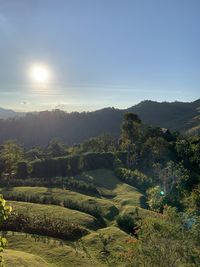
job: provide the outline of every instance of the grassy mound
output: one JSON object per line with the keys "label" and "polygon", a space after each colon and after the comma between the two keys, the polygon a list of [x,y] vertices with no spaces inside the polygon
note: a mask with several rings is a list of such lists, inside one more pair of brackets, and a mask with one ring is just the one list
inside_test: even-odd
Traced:
{"label": "grassy mound", "polygon": [[[96,259],[103,264],[103,263],[107,266],[124,266],[124,262],[121,261],[120,257],[120,253],[124,252],[126,248],[126,243],[130,238],[130,236],[118,228],[119,227],[112,226],[102,229],[100,229],[97,231],[93,233],[87,235],[82,238],[82,241],[90,257]],[[107,247],[106,245],[107,254],[105,257],[104,252],[104,246],[102,241],[102,237],[109,240]]]}
{"label": "grassy mound", "polygon": [[9,203],[12,207],[13,211],[19,214],[23,214],[28,216],[27,217],[31,216],[34,217],[43,218],[43,216],[54,219],[58,219],[65,223],[77,224],[82,226],[88,229],[95,230],[99,227],[97,220],[92,216],[85,213],[73,210],[58,206],[52,205],[46,205],[31,203],[19,202],[13,201],[9,201]]}
{"label": "grassy mound", "polygon": [[[143,195],[135,188],[127,184],[120,181],[111,170],[105,169],[98,170],[88,171],[74,177],[74,179],[94,184],[100,193],[98,196],[89,196],[66,189],[39,187],[15,187],[8,189],[3,188],[1,191],[7,197],[11,196],[19,200],[23,196],[25,202],[17,201],[9,201],[14,213],[18,215],[22,215],[22,219],[27,218],[28,223],[33,222],[31,232],[22,227],[23,233],[14,233],[8,232],[9,251],[5,250],[8,256],[5,255],[7,266],[31,266],[31,264],[26,265],[26,260],[28,263],[33,262],[34,266],[49,266],[53,267],[76,266],[95,266],[99,267],[108,266],[124,266],[124,262],[121,261],[120,254],[126,250],[126,243],[130,240],[130,236],[118,228],[116,221],[118,213],[123,214],[135,212],[137,206],[141,216],[149,216],[149,212],[141,208]],[[102,216],[106,219],[107,227],[103,228],[98,219],[91,215],[87,209],[82,212],[78,210],[76,205],[69,208],[63,207],[65,201],[75,202],[79,205],[92,207],[97,206],[101,211]],[[84,234],[78,236],[72,240],[68,238],[63,239],[63,235],[70,226],[78,225],[81,229],[85,230]],[[61,229],[59,235],[46,231],[52,226],[54,230]],[[44,202],[50,198],[56,201],[50,205]],[[104,239],[110,240],[106,246],[107,254],[105,255]],[[70,236],[71,227],[67,234]],[[45,230],[42,228],[38,231],[42,224]],[[31,201],[31,198],[38,201]],[[38,260],[40,265],[36,265]],[[24,234],[28,232],[33,234]],[[23,256],[24,253],[29,255]]]}
{"label": "grassy mound", "polygon": [[40,203],[48,203],[53,202],[54,204],[61,205],[65,202],[69,209],[70,208],[88,213],[92,215],[93,209],[98,209],[100,214],[107,219],[112,219],[117,213],[118,215],[118,210],[112,202],[106,199],[99,198],[86,195],[68,190],[59,189],[57,188],[35,187],[13,187],[8,189],[3,187],[0,191],[4,196],[5,199],[10,200],[22,201]]}
{"label": "grassy mound", "polygon": [[58,206],[52,205],[46,205],[29,203],[21,202],[12,202],[12,201],[8,203],[13,207],[13,212],[9,218],[1,227],[2,230],[9,231],[7,230],[29,233],[33,234],[44,235],[52,237],[59,238],[66,240],[74,240],[78,239],[86,234],[91,230],[95,230],[100,227],[99,222],[92,216],[85,213],[80,212],[72,210]]}
{"label": "grassy mound", "polygon": [[[6,266],[21,267],[16,260],[16,264],[12,265],[14,257],[12,258],[8,257],[12,254],[9,252],[11,249],[13,255],[24,255],[19,252],[24,252],[29,255],[36,255],[45,262],[45,264],[37,265],[31,265],[32,259],[29,261],[26,257],[28,265],[23,265],[28,267],[37,266],[44,267],[48,266],[53,267],[64,267],[68,266],[73,267],[81,266],[86,267],[91,267],[95,266],[99,267],[103,265],[94,259],[89,259],[84,251],[80,246],[75,243],[69,242],[64,242],[60,240],[38,236],[33,236],[29,234],[19,233],[14,233],[8,232],[6,237],[8,241],[9,246],[9,250],[5,250],[5,255],[4,255],[6,262]],[[11,262],[11,265],[7,264]]]}
{"label": "grassy mound", "polygon": [[20,251],[12,250],[8,249],[4,251],[3,256],[5,261],[4,262],[6,266],[13,267],[46,267],[51,266],[40,257],[32,254]]}
{"label": "grassy mound", "polygon": [[104,197],[105,198],[109,198],[110,201],[120,209],[120,211],[124,209],[127,205],[137,206],[139,207],[143,206],[143,200],[144,196],[134,187],[120,181],[115,175],[113,171],[106,169],[99,169],[97,170],[85,172],[82,174],[77,176],[76,179],[80,179],[87,182],[92,182],[98,189]]}

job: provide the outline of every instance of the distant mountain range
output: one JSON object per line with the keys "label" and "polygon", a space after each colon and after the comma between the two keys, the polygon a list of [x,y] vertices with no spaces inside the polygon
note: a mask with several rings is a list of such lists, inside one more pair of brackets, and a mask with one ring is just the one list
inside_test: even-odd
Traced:
{"label": "distant mountain range", "polygon": [[[76,112],[68,113],[59,110],[49,111],[45,111],[37,113],[27,113],[27,114],[15,112],[11,110],[0,109],[0,118],[4,118],[0,122],[0,142],[1,142],[7,139],[16,139],[27,146],[40,145],[46,145],[49,141],[55,137],[70,145],[81,142],[86,139],[96,136],[102,133],[108,132],[115,135],[119,135],[123,114],[127,112],[133,112],[139,115],[143,122],[152,125],[167,128],[173,131],[179,131],[190,134],[200,134],[200,99],[193,102],[174,102],[170,103],[166,102],[144,101],[127,109],[122,110],[113,108],[106,108],[92,112]],[[5,118],[15,118],[8,120]]]}
{"label": "distant mountain range", "polygon": [[18,112],[12,111],[14,110],[8,109],[0,108],[0,118],[2,119],[13,118],[15,117],[24,115],[25,113]]}
{"label": "distant mountain range", "polygon": [[162,127],[167,128],[174,131],[188,132],[192,133],[200,129],[200,99],[193,102],[163,102],[160,103],[153,101],[144,101],[126,110],[138,114],[141,119],[145,122],[153,125]]}

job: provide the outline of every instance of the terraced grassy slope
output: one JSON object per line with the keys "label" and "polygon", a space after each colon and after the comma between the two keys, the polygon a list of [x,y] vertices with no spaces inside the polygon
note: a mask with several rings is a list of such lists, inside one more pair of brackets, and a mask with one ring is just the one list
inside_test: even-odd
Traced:
{"label": "terraced grassy slope", "polygon": [[[79,241],[74,243],[72,242],[65,242],[55,239],[43,237],[32,236],[28,234],[18,233],[14,233],[8,232],[7,239],[9,243],[9,249],[4,252],[7,265],[12,267],[31,266],[38,266],[63,267],[70,266],[75,267],[80,266],[87,267],[85,266],[91,267],[95,266],[100,267],[107,266],[113,264],[116,266],[125,266],[119,259],[116,263],[116,257],[118,258],[120,251],[122,253],[126,242],[129,238],[128,234],[125,233],[116,227],[112,226],[90,233]],[[107,237],[112,235],[112,239],[108,247],[110,254],[107,262],[105,262],[101,254],[102,248],[103,247],[98,234],[102,234]],[[28,265],[29,260],[36,265]],[[37,265],[38,263],[44,263],[44,265]]]}
{"label": "terraced grassy slope", "polygon": [[[7,239],[9,243],[9,251],[5,250],[5,257],[6,263],[12,263],[14,267],[28,266],[27,267],[31,266],[32,261],[29,261],[27,257],[24,260],[24,255],[19,253],[22,252],[33,255],[32,259],[36,256],[43,260],[48,266],[53,267],[63,267],[70,266],[74,267],[79,266],[87,267],[98,266],[102,265],[95,260],[89,260],[85,253],[79,246],[74,243],[66,242],[62,242],[59,240],[48,238],[43,237],[39,238],[36,236],[32,236],[28,234],[18,233],[12,234],[10,231],[7,236]],[[10,255],[15,255],[15,251],[19,262],[13,263],[14,257],[10,258]],[[21,262],[26,261],[27,265],[20,265],[20,259]],[[47,267],[44,265],[38,265],[41,267]],[[10,254],[10,249],[12,251]],[[7,266],[11,266],[7,264]]]}
{"label": "terraced grassy slope", "polygon": [[138,207],[142,206],[142,199],[144,196],[135,188],[134,187],[127,184],[121,182],[114,174],[111,170],[101,169],[97,170],[85,172],[75,178],[80,179],[85,181],[88,182],[93,182],[94,184],[98,189],[101,193],[104,198],[108,200],[109,199],[113,204],[117,206],[120,211],[124,209],[126,205],[133,206],[133,207],[138,206]]}
{"label": "terraced grassy slope", "polygon": [[19,213],[27,216],[28,217],[32,217],[43,218],[44,216],[51,219],[52,218],[58,219],[64,224],[77,224],[82,226],[88,229],[94,230],[98,228],[99,226],[97,220],[92,216],[88,214],[81,212],[54,205],[46,205],[31,203],[12,201],[7,202],[12,206],[13,210],[14,211],[19,214]]}
{"label": "terraced grassy slope", "polygon": [[80,193],[74,192],[66,189],[66,190],[56,188],[34,187],[14,187],[9,189],[5,188],[0,189],[0,193],[2,193],[6,199],[20,199],[21,195],[25,196],[25,198],[31,202],[31,198],[34,197],[38,199],[36,200],[40,203],[46,198],[50,197],[55,200],[58,204],[58,205],[62,205],[63,201],[68,201],[75,202],[82,205],[83,206],[89,206],[93,207],[94,205],[100,209],[103,216],[103,217],[107,218],[111,218],[113,213],[114,215],[117,214],[117,210],[115,206],[112,202],[107,199],[85,195]]}
{"label": "terraced grassy slope", "polygon": [[[32,203],[17,201],[9,201],[14,211],[27,216],[41,219],[45,216],[48,218],[57,218],[64,224],[70,223],[79,225],[88,231],[88,234],[76,241],[66,241],[44,237],[31,236],[30,234],[16,233],[13,235],[10,231],[7,238],[9,242],[8,250],[5,251],[5,259],[9,266],[47,266],[53,267],[76,266],[125,266],[118,258],[119,254],[123,252],[125,243],[130,236],[118,228],[115,220],[118,213],[130,213],[134,211],[136,207],[141,207],[141,200],[143,196],[137,189],[121,182],[114,174],[111,170],[100,169],[100,170],[89,171],[75,177],[77,179],[92,182],[100,192],[100,196],[90,196],[71,191],[54,188],[50,189],[43,187],[17,187],[9,189],[0,189],[6,194],[12,193],[15,197],[23,193],[28,196],[37,196],[41,198],[45,196],[49,196],[59,201],[58,205],[52,205]],[[96,218],[84,212],[66,208],[61,206],[63,201],[68,199],[90,205],[97,205],[101,210],[107,226],[102,227]],[[102,255],[102,242],[100,238],[101,233],[106,237],[112,237],[108,246],[110,253],[106,260]],[[141,213],[147,212],[141,208]],[[29,264],[31,262],[36,265]]]}
{"label": "terraced grassy slope", "polygon": [[15,266],[22,267],[44,267],[48,267],[49,265],[48,263],[44,261],[41,257],[34,255],[33,254],[15,250],[5,250],[4,255],[5,262],[6,266],[13,267],[17,267]]}

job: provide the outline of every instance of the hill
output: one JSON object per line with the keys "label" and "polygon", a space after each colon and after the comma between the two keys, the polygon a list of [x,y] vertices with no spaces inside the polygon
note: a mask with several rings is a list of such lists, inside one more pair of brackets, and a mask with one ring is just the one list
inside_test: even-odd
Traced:
{"label": "hill", "polygon": [[2,119],[13,118],[24,115],[24,113],[20,112],[16,112],[10,109],[8,109],[0,108],[0,118]]}
{"label": "hill", "polygon": [[37,145],[47,145],[50,140],[54,138],[59,138],[66,144],[71,145],[79,143],[85,140],[99,135],[106,132],[117,136],[119,135],[120,127],[124,113],[129,112],[135,112],[145,123],[157,126],[167,128],[173,131],[180,131],[184,133],[194,134],[199,132],[200,128],[200,99],[193,102],[174,102],[170,103],[166,102],[144,101],[130,108],[122,110],[113,108],[106,108],[92,112],[77,112],[67,113],[61,110],[45,111],[38,113],[28,113],[22,117],[13,118],[0,120],[0,126],[1,130],[0,135],[0,142],[9,139],[15,139],[26,146],[29,147]]}
{"label": "hill", "polygon": [[136,113],[139,117],[146,123],[154,125],[152,126],[157,126],[167,128],[171,130],[185,132],[189,131],[194,128],[200,126],[200,99],[193,102],[171,102],[173,103],[165,102],[161,102],[161,103],[153,101],[144,101],[126,110]]}
{"label": "hill", "polygon": [[[74,177],[78,180],[83,180],[87,181],[88,176],[102,194],[99,196],[89,196],[65,189],[36,187],[13,187],[1,189],[1,191],[12,207],[13,211],[12,217],[16,212],[17,216],[14,221],[14,225],[9,224],[8,230],[5,234],[8,241],[8,248],[4,251],[3,256],[6,264],[10,266],[50,266],[54,267],[75,266],[123,266],[123,264],[118,257],[119,251],[126,246],[126,242],[130,237],[127,233],[119,229],[116,220],[119,211],[123,213],[133,213],[137,206],[141,215],[146,212],[150,216],[155,216],[153,212],[143,209],[141,205],[140,200],[143,195],[134,187],[122,182],[117,178],[112,170],[106,169],[96,169],[96,170],[84,172]],[[68,199],[74,200],[81,203],[87,202],[88,206],[93,206],[95,202],[101,210],[105,225],[100,225],[94,217],[87,213],[77,211],[75,207],[70,209],[63,207],[63,201]],[[41,225],[45,225],[46,229],[51,229],[55,226],[54,230],[58,228],[58,223],[63,225],[63,232],[65,232],[69,225],[73,226],[83,227],[85,230],[81,239],[76,235],[74,239],[63,235],[54,235],[52,231],[44,231],[44,227],[42,234],[38,231]],[[101,235],[109,237],[112,237],[109,247],[110,255],[107,263],[101,255],[102,246]],[[57,204],[51,205],[46,203],[40,204],[41,197],[47,196],[59,200]],[[26,222],[22,229],[15,229],[16,223],[23,214]],[[13,196],[18,197],[26,196],[23,201],[11,201]],[[33,203],[33,195],[37,197],[37,203]],[[50,222],[54,220],[54,225]],[[29,216],[32,219],[28,220]]]}

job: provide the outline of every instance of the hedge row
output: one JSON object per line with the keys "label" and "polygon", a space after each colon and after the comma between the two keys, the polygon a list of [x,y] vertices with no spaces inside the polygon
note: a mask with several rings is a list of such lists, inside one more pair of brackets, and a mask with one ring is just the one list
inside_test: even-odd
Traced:
{"label": "hedge row", "polygon": [[38,193],[33,194],[22,192],[6,191],[2,191],[3,195],[6,200],[14,201],[18,201],[32,203],[44,204],[61,206],[67,208],[83,212],[89,214],[93,216],[97,219],[100,224],[100,225],[105,227],[105,222],[102,216],[102,212],[100,207],[96,204],[85,203],[81,201],[76,201],[69,198],[67,198],[67,193],[66,195],[66,199],[63,201],[53,196],[44,195],[36,194]]}
{"label": "hedge row", "polygon": [[[31,162],[31,168],[27,168],[27,162],[19,162],[17,170],[17,178],[26,178],[29,176],[35,178],[35,177],[40,178],[47,178],[59,176],[64,177],[68,176],[75,175],[83,171],[104,168],[112,168],[114,160],[114,155],[111,153],[84,153],[86,154],[72,156],[62,157],[49,159],[37,160]],[[31,169],[31,171],[27,170]]]}
{"label": "hedge row", "polygon": [[142,191],[144,191],[152,185],[152,180],[151,178],[147,176],[143,173],[137,170],[133,170],[125,168],[117,168],[115,171],[116,176],[123,182],[124,182],[133,186],[137,188]]}
{"label": "hedge row", "polygon": [[42,217],[34,216],[28,216],[27,214],[17,213],[12,212],[12,214],[6,222],[2,225],[0,229],[4,231],[12,231],[23,232],[32,234],[36,234],[49,236],[66,240],[66,239],[75,240],[73,239],[78,239],[87,234],[88,232],[86,229],[81,226],[77,224],[75,224],[64,222],[60,219],[52,218],[50,218],[44,215]]}

